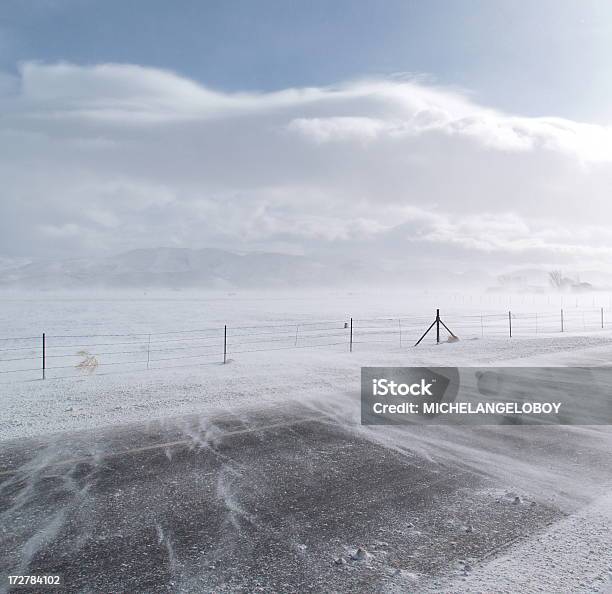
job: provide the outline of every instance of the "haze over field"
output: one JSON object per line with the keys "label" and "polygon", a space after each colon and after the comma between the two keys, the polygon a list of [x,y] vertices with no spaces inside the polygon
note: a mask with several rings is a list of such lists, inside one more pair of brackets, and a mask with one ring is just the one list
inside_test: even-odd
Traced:
{"label": "haze over field", "polygon": [[237,253],[214,249],[191,250],[186,248],[135,249],[115,256],[60,260],[5,261],[0,267],[0,288],[65,289],[103,287],[128,288],[244,288],[364,287],[374,282],[386,286],[414,286],[417,281],[429,285],[455,287],[481,287],[492,279],[487,275],[476,271],[458,273],[435,269],[419,269],[416,262],[397,260],[380,264],[374,260],[352,259],[347,257],[321,258],[277,253],[255,252]]}
{"label": "haze over field", "polygon": [[30,290],[111,288],[116,289],[310,289],[318,288],[366,290],[375,286],[400,289],[420,293],[435,289],[480,293],[484,290],[508,293],[567,293],[599,291],[611,292],[612,274],[598,270],[567,271],[536,268],[515,268],[504,274],[473,268],[454,270],[424,265],[421,261],[401,256],[380,262],[376,256],[357,258],[341,255],[313,256],[267,252],[237,252],[208,248],[197,250],[185,248],[138,249],[109,256],[98,256],[67,259],[39,258],[0,258],[0,290]]}

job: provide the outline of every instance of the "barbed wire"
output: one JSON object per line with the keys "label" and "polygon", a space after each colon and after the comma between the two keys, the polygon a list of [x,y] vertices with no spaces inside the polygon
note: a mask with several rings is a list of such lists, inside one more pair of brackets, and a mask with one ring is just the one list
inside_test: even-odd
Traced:
{"label": "barbed wire", "polygon": [[[44,360],[45,374],[78,368],[89,356],[92,360],[90,372],[99,376],[98,368],[138,365],[140,369],[160,369],[178,367],[164,363],[183,360],[190,361],[185,366],[222,362],[224,350],[226,357],[240,354],[368,344],[396,345],[402,348],[411,345],[431,322],[432,317],[419,314],[322,320],[290,320],[254,325],[209,326],[196,329],[147,332],[127,332],[84,334],[45,334],[44,358],[42,337],[0,337],[0,374],[26,374],[41,373]],[[491,337],[508,336],[511,324],[512,334],[525,337],[535,334],[581,331],[603,328],[607,323],[604,314],[609,308],[585,308],[543,312],[523,311],[516,312],[450,313],[444,320],[455,333],[468,337]],[[41,367],[34,367],[32,361],[41,361]],[[37,341],[26,347],[22,341]],[[138,356],[136,360],[125,360],[132,355]],[[70,349],[81,349],[76,352],[66,352]],[[83,377],[60,375],[59,377]],[[19,363],[26,366],[19,369]]]}

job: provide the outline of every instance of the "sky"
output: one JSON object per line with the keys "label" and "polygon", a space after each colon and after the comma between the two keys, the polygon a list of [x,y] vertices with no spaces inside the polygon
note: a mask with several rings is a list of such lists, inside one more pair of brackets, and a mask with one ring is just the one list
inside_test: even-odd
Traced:
{"label": "sky", "polygon": [[612,177],[612,79],[608,70],[612,49],[612,3],[592,0],[523,2],[494,0],[350,2],[230,1],[3,0],[0,11],[0,257],[83,257],[154,246],[204,247],[388,259],[417,259],[444,267],[580,266],[608,268],[612,249],[611,207],[608,197]]}

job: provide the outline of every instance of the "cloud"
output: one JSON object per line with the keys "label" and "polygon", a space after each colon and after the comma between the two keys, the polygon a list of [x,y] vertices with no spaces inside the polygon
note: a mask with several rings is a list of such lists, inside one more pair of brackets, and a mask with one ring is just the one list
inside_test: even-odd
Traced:
{"label": "cloud", "polygon": [[549,117],[525,118],[476,104],[467,93],[410,80],[358,80],[321,88],[288,89],[265,93],[222,93],[171,72],[125,64],[79,65],[22,63],[17,79],[1,76],[0,95],[0,173],[2,179],[0,256],[74,255],[162,245],[266,250],[280,244],[295,252],[366,254],[369,259],[400,257],[463,266],[561,262],[605,265],[612,247],[612,234],[604,224],[612,214],[609,195],[612,179],[612,131],[609,127]]}
{"label": "cloud", "polygon": [[372,141],[384,134],[390,134],[397,129],[396,124],[379,119],[363,117],[345,117],[311,118],[297,118],[291,121],[287,127],[291,132],[296,132],[317,143],[334,142]]}

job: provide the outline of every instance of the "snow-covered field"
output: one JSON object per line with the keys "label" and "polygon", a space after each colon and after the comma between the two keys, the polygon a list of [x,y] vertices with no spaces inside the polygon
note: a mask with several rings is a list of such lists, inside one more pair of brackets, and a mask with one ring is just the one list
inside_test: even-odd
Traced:
{"label": "snow-covered field", "polygon": [[511,364],[525,364],[537,356],[540,365],[553,365],[576,360],[567,356],[572,353],[585,364],[606,363],[612,358],[612,332],[607,331],[594,336],[565,336],[552,338],[476,339],[457,343],[427,344],[382,350],[375,344],[373,349],[361,344],[351,354],[346,348],[334,347],[243,353],[240,358],[229,359],[227,366],[221,363],[189,364],[184,367],[104,373],[66,378],[10,382],[2,386],[2,419],[0,437],[6,439],[60,431],[84,429],[229,408],[268,404],[291,399],[336,401],[343,394],[359,395],[360,367],[365,366],[449,365],[454,366]]}
{"label": "snow-covered field", "polygon": [[[603,304],[607,296],[581,296],[564,305],[564,333],[560,333],[560,296],[422,294],[395,292],[312,292],[258,293],[107,292],[88,295],[73,294],[3,294],[0,309],[0,396],[2,408],[1,439],[121,423],[287,399],[337,398],[338,393],[357,393],[361,365],[495,365],[514,360],[524,362],[537,354],[541,365],[563,364],[562,354],[612,344],[612,316]],[[435,317],[434,304],[441,307],[442,318],[462,340],[437,346],[432,332],[418,348],[413,346]],[[46,333],[46,380],[41,381],[42,331]],[[227,327],[227,365],[222,365],[225,323]],[[353,321],[353,352],[350,352],[350,317]],[[512,307],[512,320],[500,308]],[[93,358],[93,365],[83,367],[81,363]],[[603,310],[605,327],[600,328]]]}
{"label": "snow-covered field", "polygon": [[268,323],[282,321],[383,317],[430,316],[440,307],[443,315],[481,314],[534,313],[558,315],[561,307],[570,315],[573,310],[595,310],[612,308],[612,295],[605,292],[578,294],[505,294],[493,292],[477,293],[449,291],[417,291],[405,289],[375,287],[361,290],[276,290],[272,291],[114,290],[21,292],[16,290],[0,292],[0,335],[27,335],[33,332],[61,333],[83,331],[94,333],[109,329],[131,332],[149,332],[190,329],[202,325],[242,325],[246,323]]}

